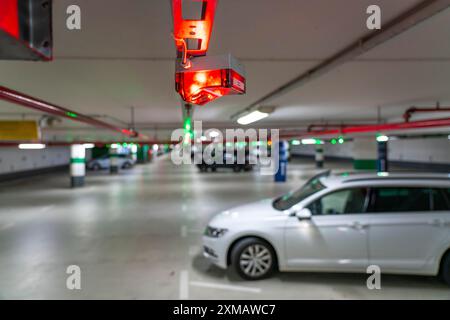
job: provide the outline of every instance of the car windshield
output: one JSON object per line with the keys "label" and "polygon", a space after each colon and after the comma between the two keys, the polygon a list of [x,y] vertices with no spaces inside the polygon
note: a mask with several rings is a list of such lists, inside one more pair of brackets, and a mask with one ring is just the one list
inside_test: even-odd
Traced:
{"label": "car windshield", "polygon": [[311,179],[304,185],[299,189],[295,191],[289,193],[281,197],[276,199],[273,203],[273,207],[277,210],[282,211],[290,209],[301,201],[314,194],[326,188],[321,182],[320,179],[324,176],[322,175],[316,176]]}

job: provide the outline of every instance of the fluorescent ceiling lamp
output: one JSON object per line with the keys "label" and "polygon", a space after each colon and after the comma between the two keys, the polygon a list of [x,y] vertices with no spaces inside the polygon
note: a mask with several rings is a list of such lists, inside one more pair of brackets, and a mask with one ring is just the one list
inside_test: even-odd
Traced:
{"label": "fluorescent ceiling lamp", "polygon": [[389,141],[389,137],[384,135],[381,135],[379,136],[375,139],[379,142],[387,142]]}
{"label": "fluorescent ceiling lamp", "polygon": [[265,113],[260,111],[253,111],[253,112],[244,116],[239,118],[237,121],[239,124],[243,125],[247,125],[261,120],[269,116],[269,113]]}
{"label": "fluorescent ceiling lamp", "polygon": [[91,143],[87,143],[83,144],[84,148],[87,149],[93,149],[95,146],[95,144]]}
{"label": "fluorescent ceiling lamp", "polygon": [[321,140],[317,139],[303,139],[301,142],[302,144],[307,145],[323,144],[325,143]]}
{"label": "fluorescent ceiling lamp", "polygon": [[45,149],[46,147],[46,145],[44,144],[19,144],[19,149],[26,150],[34,150]]}

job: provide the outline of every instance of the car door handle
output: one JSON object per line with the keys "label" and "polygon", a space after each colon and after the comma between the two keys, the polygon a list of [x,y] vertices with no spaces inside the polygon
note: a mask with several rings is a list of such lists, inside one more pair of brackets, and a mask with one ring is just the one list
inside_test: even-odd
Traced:
{"label": "car door handle", "polygon": [[362,230],[368,227],[368,225],[367,224],[363,224],[359,222],[352,222],[354,223],[350,223],[349,226],[350,227],[356,230]]}

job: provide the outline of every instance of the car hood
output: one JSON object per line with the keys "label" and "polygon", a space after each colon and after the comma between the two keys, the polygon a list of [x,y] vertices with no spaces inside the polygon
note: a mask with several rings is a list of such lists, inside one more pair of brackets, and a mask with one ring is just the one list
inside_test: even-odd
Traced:
{"label": "car hood", "polygon": [[261,201],[240,206],[224,211],[218,214],[211,220],[210,225],[220,227],[226,224],[235,224],[238,222],[250,222],[255,221],[259,222],[279,217],[284,217],[285,215],[282,211],[275,210],[272,206],[273,199],[266,199]]}

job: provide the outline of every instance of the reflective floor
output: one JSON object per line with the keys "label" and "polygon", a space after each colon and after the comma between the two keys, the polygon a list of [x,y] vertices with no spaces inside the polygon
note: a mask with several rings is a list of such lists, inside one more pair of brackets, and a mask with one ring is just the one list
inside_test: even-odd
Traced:
{"label": "reflective floor", "polygon": [[[382,290],[371,291],[366,288],[366,275],[343,274],[299,273],[279,274],[270,279],[251,283],[240,280],[233,272],[220,270],[202,258],[200,238],[207,221],[216,213],[227,208],[268,197],[274,197],[298,186],[316,172],[313,163],[306,160],[289,165],[289,183],[275,184],[271,177],[261,176],[256,172],[238,174],[228,171],[214,173],[199,173],[194,166],[175,167],[166,157],[151,164],[137,167],[111,177],[107,172],[89,173],[84,189],[73,190],[69,188],[69,177],[64,174],[55,174],[0,184],[0,299],[242,299],[416,299],[450,299],[450,289],[432,277],[382,276]],[[69,265],[78,265],[81,269],[81,290],[70,291],[66,287],[66,270]],[[341,163],[331,163],[331,168],[345,170],[348,166]]]}

